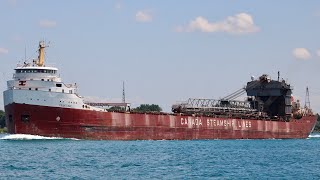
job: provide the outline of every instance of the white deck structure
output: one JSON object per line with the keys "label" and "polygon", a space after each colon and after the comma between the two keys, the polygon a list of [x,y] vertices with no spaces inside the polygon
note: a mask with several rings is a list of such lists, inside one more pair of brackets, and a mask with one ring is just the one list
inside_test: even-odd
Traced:
{"label": "white deck structure", "polygon": [[37,60],[32,63],[25,63],[16,67],[14,72],[13,79],[7,82],[7,89],[4,93],[4,106],[13,103],[36,105],[54,107],[58,107],[80,109],[92,110],[99,111],[107,111],[104,109],[91,106],[85,103],[82,97],[77,94],[77,84],[64,84],[58,74],[58,69],[54,67],[46,67],[44,63],[44,48],[46,47],[43,42],[39,42],[39,56]]}

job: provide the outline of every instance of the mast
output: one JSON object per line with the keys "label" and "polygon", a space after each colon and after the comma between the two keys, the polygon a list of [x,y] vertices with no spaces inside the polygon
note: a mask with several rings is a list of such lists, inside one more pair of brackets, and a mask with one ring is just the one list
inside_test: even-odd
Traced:
{"label": "mast", "polygon": [[26,53],[27,49],[26,51],[26,44],[25,46],[25,57],[24,62],[26,62],[27,58],[27,51]]}
{"label": "mast", "polygon": [[125,85],[123,80],[123,86],[122,99],[122,103],[125,103]]}
{"label": "mast", "polygon": [[305,108],[311,109],[309,108],[311,108],[309,94],[309,90],[307,86],[306,90],[305,103]]}

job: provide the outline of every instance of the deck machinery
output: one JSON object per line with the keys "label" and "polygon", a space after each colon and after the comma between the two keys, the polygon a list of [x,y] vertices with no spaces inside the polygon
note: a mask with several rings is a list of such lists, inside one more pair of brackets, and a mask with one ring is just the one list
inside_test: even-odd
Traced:
{"label": "deck machinery", "polygon": [[[246,86],[235,92],[219,100],[209,99],[194,99],[190,98],[185,102],[176,104],[172,106],[172,111],[175,113],[180,113],[190,115],[223,116],[227,117],[240,118],[274,119],[278,119],[289,120],[292,116],[292,87],[287,83],[283,80],[280,81],[278,75],[278,80],[272,80],[268,75],[264,74],[257,79],[252,78],[252,81],[248,82]],[[245,101],[241,101],[233,100],[241,96],[246,93],[247,97]]]}

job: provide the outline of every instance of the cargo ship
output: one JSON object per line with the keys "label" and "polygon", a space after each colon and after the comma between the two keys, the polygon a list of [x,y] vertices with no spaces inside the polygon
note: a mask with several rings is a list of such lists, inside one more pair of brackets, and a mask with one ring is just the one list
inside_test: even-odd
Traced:
{"label": "cargo ship", "polygon": [[[272,139],[307,138],[314,128],[317,117],[308,106],[300,107],[300,102],[292,98],[292,87],[285,81],[280,79],[278,73],[278,80],[273,80],[267,75],[263,75],[256,79],[252,77],[245,87],[219,100],[207,99],[191,99],[172,105],[172,113],[152,112],[132,112],[129,103],[87,102],[78,93],[76,84],[65,84],[58,74],[58,69],[54,67],[45,65],[45,51],[46,46],[44,42],[39,42],[39,57],[31,63],[18,64],[14,70],[13,79],[7,82],[7,90],[3,92],[7,129],[10,134],[27,134],[56,137],[102,140],[184,140],[207,139]],[[105,107],[120,106],[125,110],[116,113]],[[234,99],[246,92],[246,101],[238,101]]]}

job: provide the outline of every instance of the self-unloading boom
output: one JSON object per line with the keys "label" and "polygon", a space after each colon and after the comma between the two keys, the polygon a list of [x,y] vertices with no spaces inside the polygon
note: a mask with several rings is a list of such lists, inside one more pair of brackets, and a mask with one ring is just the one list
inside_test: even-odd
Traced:
{"label": "self-unloading boom", "polygon": [[190,98],[184,103],[176,104],[172,106],[172,111],[175,113],[181,113],[189,115],[195,114],[193,115],[219,116],[238,117],[246,118],[244,117],[257,117],[262,115],[257,110],[250,107],[250,102],[246,101],[226,100],[204,99],[196,99]]}

